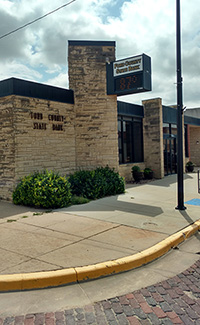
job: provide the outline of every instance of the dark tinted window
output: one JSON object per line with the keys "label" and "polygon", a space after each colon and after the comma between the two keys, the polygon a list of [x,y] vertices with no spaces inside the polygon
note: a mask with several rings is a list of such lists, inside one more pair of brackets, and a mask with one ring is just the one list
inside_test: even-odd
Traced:
{"label": "dark tinted window", "polygon": [[132,118],[121,116],[120,115],[118,122],[118,132],[119,154],[119,164],[137,162],[142,162],[143,160],[143,136],[142,119],[138,118]]}

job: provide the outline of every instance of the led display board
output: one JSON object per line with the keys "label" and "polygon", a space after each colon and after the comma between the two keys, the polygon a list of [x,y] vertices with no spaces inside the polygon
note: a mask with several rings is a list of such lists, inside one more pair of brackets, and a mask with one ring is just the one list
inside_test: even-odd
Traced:
{"label": "led display board", "polygon": [[119,96],[122,95],[137,93],[148,91],[151,91],[152,88],[151,83],[151,58],[144,54],[140,55],[109,63],[107,63],[107,94],[110,95],[115,94]]}

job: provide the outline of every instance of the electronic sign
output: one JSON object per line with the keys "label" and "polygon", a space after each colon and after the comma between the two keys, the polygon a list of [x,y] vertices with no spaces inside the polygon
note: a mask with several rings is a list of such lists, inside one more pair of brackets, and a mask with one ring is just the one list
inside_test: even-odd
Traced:
{"label": "electronic sign", "polygon": [[140,55],[109,63],[107,63],[107,94],[110,95],[115,94],[119,96],[122,95],[137,93],[148,91],[151,91],[151,58],[143,53],[142,55]]}

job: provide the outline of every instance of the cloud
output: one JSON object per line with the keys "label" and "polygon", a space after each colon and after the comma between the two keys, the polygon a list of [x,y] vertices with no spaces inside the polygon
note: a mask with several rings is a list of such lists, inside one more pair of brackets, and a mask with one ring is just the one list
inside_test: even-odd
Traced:
{"label": "cloud", "polygon": [[1,80],[13,77],[35,81],[37,80],[38,81],[42,79],[42,74],[36,70],[29,66],[24,64],[24,63],[17,60],[10,60],[6,65],[2,62],[0,62]]}
{"label": "cloud", "polygon": [[51,79],[47,80],[47,84],[63,88],[68,88],[69,84],[67,73],[67,72],[63,71],[65,72],[62,72],[58,75],[55,77]]}
{"label": "cloud", "polygon": [[[0,40],[1,79],[14,75],[22,78],[49,83],[62,86],[67,85],[67,48],[67,41],[76,39],[103,40],[116,40],[116,55],[118,59],[145,53],[152,57],[152,69],[153,91],[136,95],[124,96],[123,100],[139,103],[145,98],[162,97],[164,104],[172,104],[176,102],[176,14],[175,1],[169,0],[162,1],[158,0],[131,0],[127,1],[119,0],[77,0],[68,6],[14,34]],[[184,99],[187,106],[199,106],[200,100],[199,86],[200,80],[200,39],[199,0],[193,0],[192,4],[186,0],[181,0],[182,24],[182,55],[184,86]],[[57,0],[56,3],[48,0],[12,0],[1,0],[0,5],[0,28],[2,35],[29,22],[66,3],[64,0]]]}

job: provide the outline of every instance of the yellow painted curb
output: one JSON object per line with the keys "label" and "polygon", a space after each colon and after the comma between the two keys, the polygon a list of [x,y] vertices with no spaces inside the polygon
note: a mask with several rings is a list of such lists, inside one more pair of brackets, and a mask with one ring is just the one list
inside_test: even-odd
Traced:
{"label": "yellow painted curb", "polygon": [[191,236],[195,233],[200,229],[200,220],[189,226],[183,230],[176,233],[170,236],[164,240],[157,244],[139,253],[129,256],[111,261],[100,263],[93,265],[86,266],[80,267],[76,267],[77,277],[78,282],[97,278],[126,271],[139,267],[148,263],[162,256],[168,252],[171,248],[175,247]]}
{"label": "yellow painted curb", "polygon": [[69,283],[73,283],[77,282],[77,278],[75,269],[73,268],[68,268],[68,269],[52,271],[30,273],[18,274],[0,275],[0,291],[14,291],[32,289],[46,288],[51,286],[53,287],[63,285]]}
{"label": "yellow painted curb", "polygon": [[33,289],[38,289],[50,287],[54,287],[98,278],[130,270],[146,264],[166,254],[171,248],[175,247],[200,230],[200,220],[199,220],[182,230],[170,236],[166,239],[155,245],[139,253],[129,256],[111,261],[109,261],[92,265],[80,267],[70,268],[62,270],[42,272],[28,273],[20,274],[0,275],[0,292],[11,291],[15,291]]}

